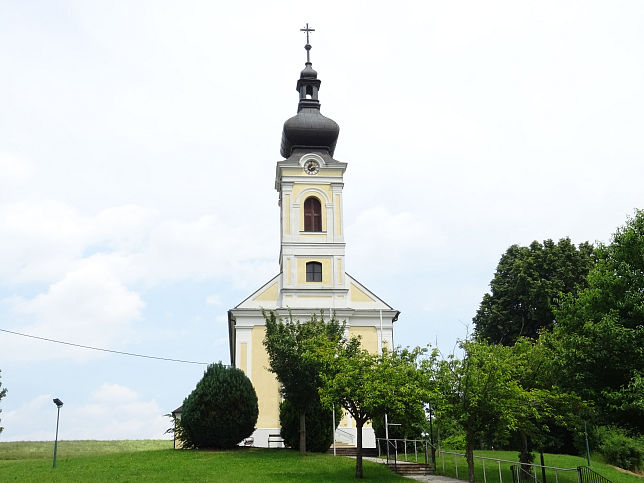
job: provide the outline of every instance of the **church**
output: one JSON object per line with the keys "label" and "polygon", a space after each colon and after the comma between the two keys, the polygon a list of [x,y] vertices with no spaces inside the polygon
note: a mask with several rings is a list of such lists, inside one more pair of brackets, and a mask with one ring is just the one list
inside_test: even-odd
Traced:
{"label": "church", "polygon": [[[295,87],[299,96],[297,114],[284,123],[281,141],[281,160],[276,162],[275,185],[279,200],[280,234],[279,273],[228,312],[228,323],[231,364],[240,369],[250,378],[258,396],[259,414],[253,441],[254,446],[268,447],[272,436],[279,434],[279,405],[281,401],[280,386],[274,374],[269,371],[268,356],[263,345],[265,326],[262,310],[271,310],[284,319],[291,312],[295,320],[308,320],[313,313],[334,311],[338,320],[346,322],[348,336],[360,336],[364,348],[376,354],[384,346],[393,347],[393,324],[398,318],[398,312],[346,272],[343,206],[343,176],[348,164],[333,158],[339,132],[339,124],[321,114],[319,96],[321,83],[310,59],[309,29],[307,24],[306,62]],[[336,440],[355,445],[356,428],[350,417],[345,415],[336,434]],[[363,428],[364,447],[375,446],[375,437],[371,428]]]}

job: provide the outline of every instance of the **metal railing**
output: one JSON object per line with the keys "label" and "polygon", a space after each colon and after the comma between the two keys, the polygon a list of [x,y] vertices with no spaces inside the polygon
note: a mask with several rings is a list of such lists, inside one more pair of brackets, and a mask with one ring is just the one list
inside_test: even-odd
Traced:
{"label": "metal railing", "polygon": [[398,455],[404,454],[404,461],[410,461],[410,455],[413,454],[413,460],[419,463],[419,454],[426,464],[430,464],[430,455],[433,448],[430,442],[426,440],[410,439],[394,439],[376,438],[379,458],[386,455],[388,459],[392,458],[391,453],[394,453],[395,458],[398,459]]}
{"label": "metal railing", "polygon": [[[530,481],[537,483],[547,483],[541,481],[538,477],[537,470],[546,471],[554,475],[554,483],[559,483],[559,478],[562,473],[571,472],[577,472],[576,479],[578,483],[613,483],[607,479],[585,466],[574,468],[562,468],[529,463],[522,464],[515,461],[473,455],[475,460],[480,460],[482,468],[483,482],[488,483],[488,479],[497,481],[503,483],[503,478],[502,463],[508,464],[509,462],[513,483],[520,483]],[[446,474],[446,465],[445,460],[447,455],[454,457],[454,467],[455,477],[459,479],[459,466],[458,461],[459,457],[464,459],[466,455],[461,453],[439,450],[439,456],[441,460],[442,474]],[[491,462],[497,464],[492,464],[493,470],[489,468]],[[467,463],[465,462],[465,470],[467,473]],[[547,482],[551,483],[552,481],[549,477]],[[489,466],[486,469],[486,460]],[[492,474],[488,474],[491,470]],[[498,473],[498,481],[496,476]]]}
{"label": "metal railing", "polygon": [[[480,461],[483,479],[483,483],[493,482],[503,483],[503,466],[507,471],[509,465],[513,483],[522,483],[526,482],[539,483],[547,483],[539,477],[539,473],[545,475],[546,470],[549,474],[548,483],[560,483],[560,476],[566,473],[575,472],[577,483],[612,483],[611,481],[586,466],[582,466],[575,468],[563,468],[530,463],[520,463],[516,461],[474,455],[474,459]],[[404,453],[404,461],[412,461],[411,456],[415,462],[419,462],[419,456],[424,459],[425,464],[430,464],[432,444],[426,440],[388,439],[376,438],[378,457],[387,459],[387,463],[393,463],[395,467]],[[453,456],[455,477],[459,479],[459,458],[466,459],[466,454],[442,450],[434,448],[440,459],[440,466],[434,462],[434,467],[437,472],[442,469],[441,473],[446,475],[446,458]],[[467,462],[463,465],[465,474],[461,469],[461,476],[467,477]],[[571,481],[570,477],[564,480]],[[506,472],[506,482],[508,481]]]}
{"label": "metal railing", "polygon": [[535,483],[544,483],[537,478],[536,466],[532,468],[533,472],[530,471],[530,467],[526,465],[526,467],[520,464],[515,465],[511,465],[510,468],[512,475],[513,483],[520,483],[524,482],[531,481]]}
{"label": "metal railing", "polygon": [[[342,429],[336,427],[334,437],[335,442],[338,442],[345,443],[353,445],[354,443],[354,435],[351,433]],[[339,435],[348,439],[348,442],[343,440],[337,436]]]}
{"label": "metal railing", "polygon": [[578,483],[613,483],[608,479],[599,474],[587,466],[581,466],[577,468],[578,474]]}

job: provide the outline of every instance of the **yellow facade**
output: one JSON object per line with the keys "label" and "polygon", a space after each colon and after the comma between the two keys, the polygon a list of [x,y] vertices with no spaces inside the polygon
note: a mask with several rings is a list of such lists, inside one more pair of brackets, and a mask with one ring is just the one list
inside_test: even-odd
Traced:
{"label": "yellow facade", "polygon": [[268,355],[264,347],[263,342],[265,335],[265,326],[256,326],[252,328],[252,377],[253,385],[257,394],[259,407],[259,414],[256,427],[279,428],[279,405],[281,401],[280,387],[275,375],[268,371],[269,364]]}
{"label": "yellow facade", "polygon": [[291,233],[290,222],[290,195],[285,193],[284,198],[285,207],[284,212],[284,223],[285,227],[284,229],[286,234],[290,234]]}
{"label": "yellow facade", "polygon": [[[309,175],[308,175],[303,168],[286,168],[282,171],[284,176],[306,176],[306,179],[310,179]],[[323,171],[319,172],[317,176],[332,177],[340,177],[343,175],[342,171],[336,170],[324,169]]]}
{"label": "yellow facade", "polygon": [[[321,285],[327,285],[331,284],[331,258],[321,258],[297,258],[297,284]],[[321,263],[322,267],[322,282],[306,282],[306,263],[313,261]]]}
{"label": "yellow facade", "polygon": [[277,301],[278,295],[278,284],[274,283],[263,292],[254,299],[257,301],[262,301],[273,302]]}
{"label": "yellow facade", "polygon": [[357,302],[374,302],[374,299],[367,294],[356,285],[352,283],[350,286],[350,296],[352,301]]}
{"label": "yellow facade", "polygon": [[349,328],[349,337],[361,337],[361,347],[374,354],[378,353],[378,333],[376,327],[372,326],[353,326]]}
{"label": "yellow facade", "polygon": [[340,236],[342,235],[341,211],[341,198],[339,194],[336,194],[335,199],[335,221],[336,225],[335,230],[337,235]]}
{"label": "yellow facade", "polygon": [[[332,191],[330,185],[326,184],[297,184],[293,186],[292,193],[293,198],[296,200],[299,198],[300,194],[306,191],[322,191],[326,196],[327,200],[332,200]],[[325,204],[325,200],[321,198],[320,194],[317,194],[317,196],[321,200],[323,207]]]}

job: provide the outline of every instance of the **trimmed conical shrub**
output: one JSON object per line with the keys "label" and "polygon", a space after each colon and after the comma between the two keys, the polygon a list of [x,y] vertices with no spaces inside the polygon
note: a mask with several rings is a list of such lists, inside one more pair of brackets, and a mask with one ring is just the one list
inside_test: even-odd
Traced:
{"label": "trimmed conical shrub", "polygon": [[218,363],[209,365],[202,378],[189,396],[184,400],[181,421],[182,431],[181,436],[185,447],[200,448],[232,448],[253,433],[258,415],[258,405],[256,393],[249,379],[241,370]]}

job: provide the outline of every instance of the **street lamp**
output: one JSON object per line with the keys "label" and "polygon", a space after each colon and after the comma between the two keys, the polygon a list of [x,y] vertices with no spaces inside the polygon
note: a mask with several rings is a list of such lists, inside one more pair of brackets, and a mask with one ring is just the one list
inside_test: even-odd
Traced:
{"label": "street lamp", "polygon": [[60,399],[56,398],[52,400],[56,404],[57,408],[57,414],[56,435],[54,450],[53,463],[53,468],[57,467],[56,466],[57,443],[58,433],[59,419],[60,409],[63,405],[63,403]]}

